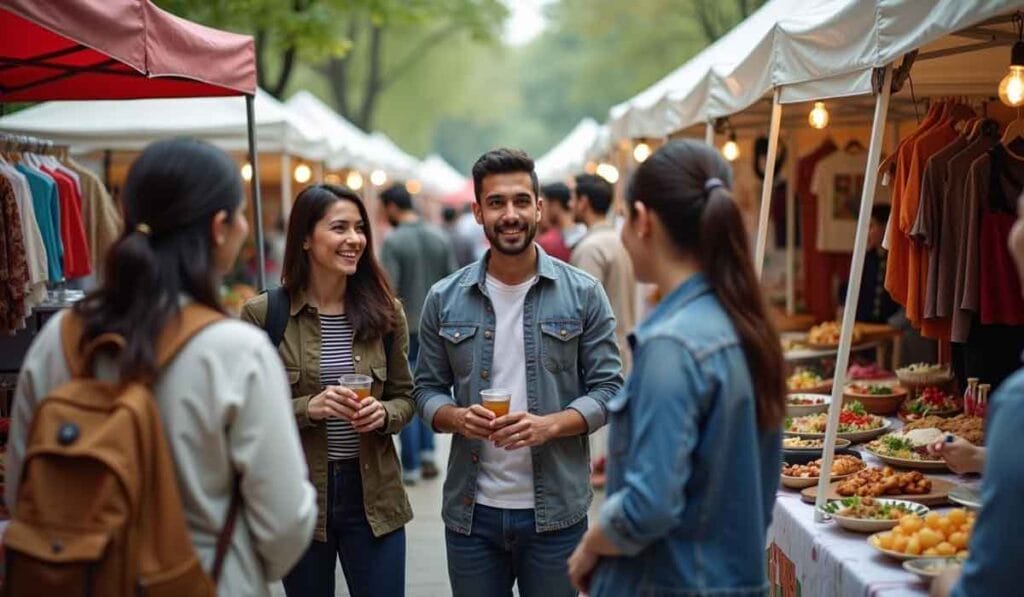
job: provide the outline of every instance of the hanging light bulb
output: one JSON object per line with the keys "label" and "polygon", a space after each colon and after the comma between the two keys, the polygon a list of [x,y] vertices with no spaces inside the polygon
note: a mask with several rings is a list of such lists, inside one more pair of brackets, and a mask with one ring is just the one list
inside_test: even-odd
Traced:
{"label": "hanging light bulb", "polygon": [[380,186],[384,185],[387,181],[387,175],[382,169],[376,169],[371,172],[370,179],[371,183],[376,186]]}
{"label": "hanging light bulb", "polygon": [[296,183],[303,184],[308,183],[312,176],[312,170],[307,164],[298,164],[293,171],[293,177]]}
{"label": "hanging light bulb", "polygon": [[333,173],[329,173],[324,176],[324,182],[328,184],[337,185],[341,185],[342,181],[341,177],[337,174]]}
{"label": "hanging light bulb", "polygon": [[736,140],[736,136],[734,132],[730,134],[729,139],[724,143],[721,149],[721,153],[725,159],[731,162],[736,160],[740,155],[740,150]]}
{"label": "hanging light bulb", "polygon": [[642,142],[637,144],[633,151],[633,157],[637,163],[642,163],[650,156],[652,152],[651,147],[646,143]]}
{"label": "hanging light bulb", "polygon": [[241,167],[241,176],[245,182],[251,182],[253,174],[253,169],[251,163],[247,162]]}
{"label": "hanging light bulb", "polygon": [[364,181],[363,176],[357,171],[351,171],[346,178],[346,184],[350,189],[358,191],[363,187]]}
{"label": "hanging light bulb", "polygon": [[588,174],[595,174],[598,166],[597,162],[591,161],[587,161],[584,167],[584,172]]}
{"label": "hanging light bulb", "polygon": [[1001,81],[998,88],[998,95],[1002,103],[1010,107],[1021,107],[1024,103],[1024,41],[1018,41],[1013,45],[1008,73]]}
{"label": "hanging light bulb", "polygon": [[825,106],[824,102],[815,102],[813,109],[809,112],[808,121],[810,126],[816,129],[825,129],[829,124],[830,118],[830,114]]}
{"label": "hanging light bulb", "polygon": [[422,191],[422,184],[417,180],[413,179],[408,181],[405,183],[406,189],[410,194],[415,195]]}
{"label": "hanging light bulb", "polygon": [[596,168],[595,173],[609,183],[614,185],[619,179],[619,170],[614,166],[607,163],[601,163]]}

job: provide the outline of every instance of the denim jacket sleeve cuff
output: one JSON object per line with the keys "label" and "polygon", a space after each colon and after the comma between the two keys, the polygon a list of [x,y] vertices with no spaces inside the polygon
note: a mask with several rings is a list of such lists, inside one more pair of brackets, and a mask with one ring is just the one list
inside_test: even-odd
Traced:
{"label": "denim jacket sleeve cuff", "polygon": [[432,430],[436,431],[433,421],[438,410],[444,406],[451,406],[458,407],[457,403],[448,395],[438,393],[427,399],[423,407],[421,412],[423,420]]}
{"label": "denim jacket sleeve cuff", "polygon": [[602,505],[598,513],[598,525],[600,529],[622,555],[629,557],[639,554],[648,545],[637,540],[633,535],[630,522],[626,518],[623,508],[623,502],[624,496],[622,491],[609,496]]}
{"label": "denim jacket sleeve cuff", "polygon": [[604,426],[607,420],[607,411],[605,406],[600,402],[587,394],[572,401],[568,407],[578,411],[587,423],[587,434],[592,433]]}

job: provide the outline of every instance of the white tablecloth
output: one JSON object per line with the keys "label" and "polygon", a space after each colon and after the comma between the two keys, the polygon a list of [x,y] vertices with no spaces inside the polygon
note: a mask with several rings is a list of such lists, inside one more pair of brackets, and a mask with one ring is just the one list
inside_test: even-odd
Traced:
{"label": "white tablecloth", "polygon": [[[802,501],[799,491],[780,488],[777,496],[772,523],[768,533],[770,575],[782,589],[777,595],[785,597],[800,595],[804,597],[866,597],[927,596],[928,588],[917,576],[904,570],[899,562],[878,552],[866,542],[867,534],[849,532],[830,522],[814,523],[813,505]],[[951,474],[926,473],[930,476],[975,486],[977,481]],[[863,455],[868,466],[885,466],[882,462],[869,455]],[[943,506],[936,509],[942,510],[952,506]]]}

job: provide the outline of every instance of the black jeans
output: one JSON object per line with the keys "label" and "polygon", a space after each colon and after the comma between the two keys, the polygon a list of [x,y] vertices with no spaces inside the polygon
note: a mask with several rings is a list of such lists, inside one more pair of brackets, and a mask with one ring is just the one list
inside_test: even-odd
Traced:
{"label": "black jeans", "polygon": [[300,561],[283,580],[287,597],[334,597],[336,559],[340,559],[351,597],[403,597],[405,586],[406,540],[404,527],[380,537],[374,537],[365,514],[358,459],[330,463],[328,485],[327,542],[313,541]]}

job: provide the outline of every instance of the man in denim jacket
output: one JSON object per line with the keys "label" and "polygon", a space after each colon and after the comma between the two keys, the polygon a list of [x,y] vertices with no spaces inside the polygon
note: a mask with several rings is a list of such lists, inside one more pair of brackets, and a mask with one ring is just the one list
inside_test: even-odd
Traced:
{"label": "man in denim jacket", "polygon": [[[473,167],[476,202],[472,209],[493,248],[480,260],[437,283],[429,293],[422,312],[415,395],[420,415],[438,431],[454,434],[443,498],[450,581],[455,597],[507,595],[516,581],[522,597],[575,595],[564,565],[586,528],[590,501],[588,435],[606,423],[606,404],[622,387],[621,363],[615,337],[615,321],[606,294],[594,277],[552,258],[533,242],[542,208],[533,161],[523,152],[499,148],[483,155]],[[480,390],[502,387],[511,395],[510,413],[499,417],[481,405]]]}

